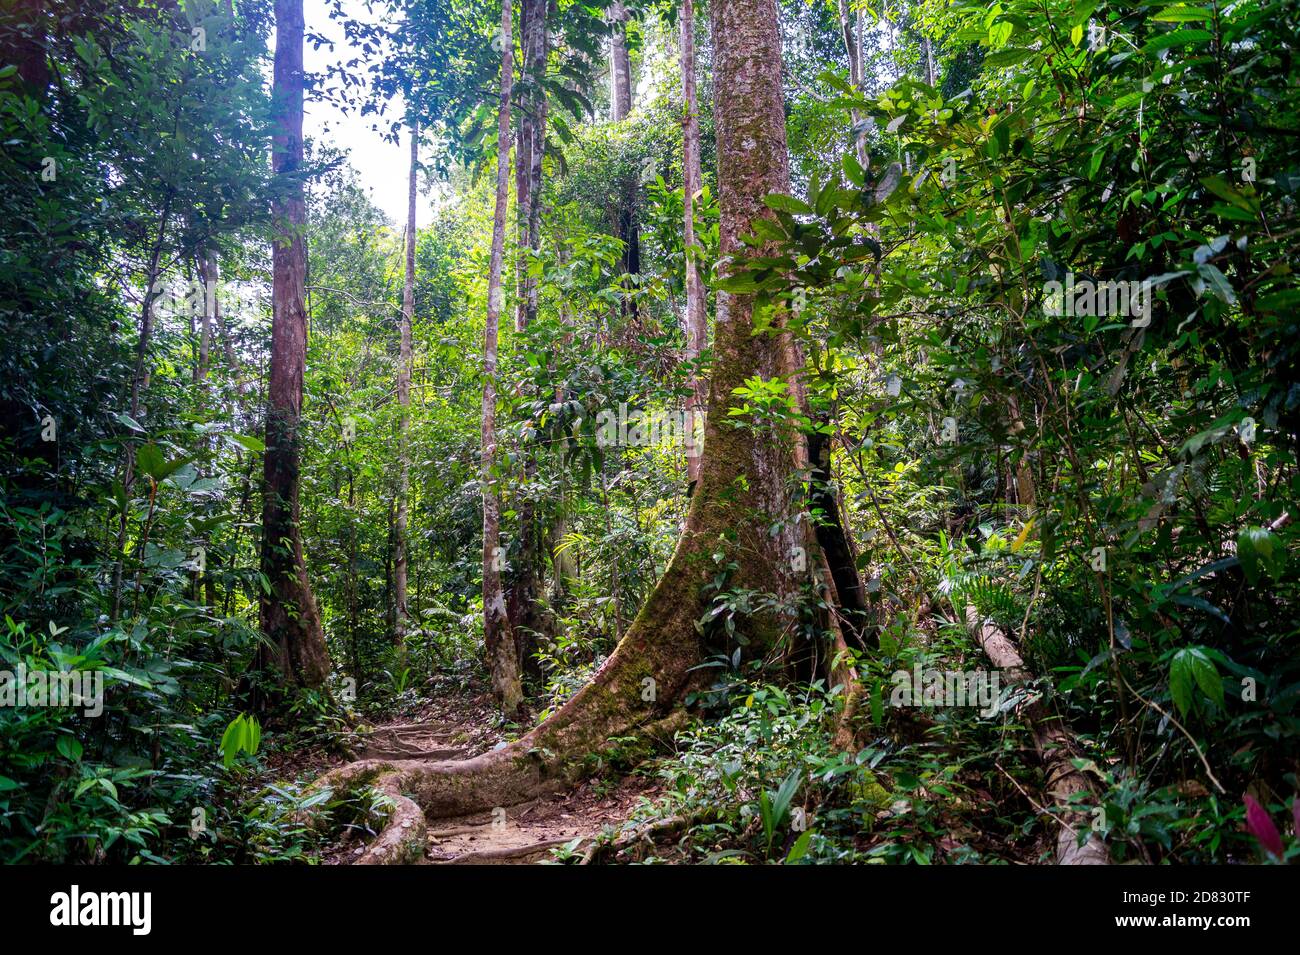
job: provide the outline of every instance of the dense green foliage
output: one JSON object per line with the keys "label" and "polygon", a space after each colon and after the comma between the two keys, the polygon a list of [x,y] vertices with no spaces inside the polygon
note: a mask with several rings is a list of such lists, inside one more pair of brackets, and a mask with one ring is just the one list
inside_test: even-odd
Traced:
{"label": "dense green foliage", "polygon": [[[704,189],[694,202],[698,255],[712,313],[719,292],[757,292],[769,328],[792,327],[807,357],[808,416],[782,381],[750,381],[738,427],[797,427],[825,434],[870,608],[866,641],[850,651],[866,692],[853,753],[834,744],[843,687],[740,652],[730,623],[766,596],[729,592],[723,573],[702,631],[719,652],[674,747],[639,769],[662,790],[628,824],[686,820],[644,861],[1041,862],[1051,850],[1021,706],[1042,695],[1071,723],[1101,800],[1085,807],[1116,861],[1207,863],[1259,858],[1241,799],[1249,791],[1276,820],[1289,817],[1300,781],[1300,587],[1293,550],[1300,489],[1300,294],[1295,285],[1300,148],[1294,51],[1300,6],[1291,0],[1195,4],[1032,0],[863,6],[866,81],[852,88],[834,3],[782,4],[792,188],[749,240],[766,251],[726,281],[715,280],[719,215],[707,30],[697,23]],[[0,670],[97,673],[104,683],[102,716],[71,707],[0,706],[0,861],[312,861],[323,843],[300,819],[316,800],[300,784],[352,741],[355,725],[412,708],[444,686],[482,687],[480,372],[492,219],[497,7],[478,2],[396,3],[382,25],[348,25],[372,62],[339,64],[316,92],[373,112],[404,95],[387,133],[418,118],[436,215],[417,232],[410,452],[410,629],[395,641],[394,516],[402,410],[396,401],[403,230],[371,203],[339,143],[309,143],[308,314],[301,532],[335,670],[328,686],[253,717],[243,687],[258,641],[260,470],[270,325],[269,3],[139,3],[52,3],[39,25],[0,17],[0,613]],[[539,281],[539,318],[520,332],[503,320],[498,417],[507,585],[529,560],[543,581],[526,678],[533,722],[569,698],[611,652],[669,561],[689,500],[681,442],[603,444],[601,413],[680,410],[686,397],[681,100],[673,4],[645,4],[629,29],[638,94],[629,119],[607,123],[603,7],[560,2],[544,93],[550,98],[539,251],[524,266]],[[988,668],[963,621],[968,604],[1013,635],[1036,681],[1004,691],[992,709],[890,706],[895,672]],[[1053,307],[1051,283],[1148,283],[1145,304],[1120,315]],[[618,202],[631,192],[640,229],[640,276],[622,275]],[[220,263],[219,318],[209,325],[196,281],[206,251]],[[338,823],[369,829],[384,807],[346,798],[331,807]],[[50,79],[35,86],[14,65],[34,48]],[[854,150],[853,113],[864,120],[866,168]],[[521,551],[525,519],[541,547]],[[507,314],[518,294],[507,267]]]}

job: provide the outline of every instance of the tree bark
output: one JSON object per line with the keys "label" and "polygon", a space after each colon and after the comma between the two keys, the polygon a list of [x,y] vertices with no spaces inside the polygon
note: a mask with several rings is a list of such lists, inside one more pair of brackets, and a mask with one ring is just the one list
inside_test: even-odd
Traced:
{"label": "tree bark", "polygon": [[481,487],[483,514],[483,541],[482,564],[485,644],[494,695],[506,716],[515,716],[522,701],[516,644],[506,607],[501,574],[503,550],[500,545],[500,497],[494,474],[497,438],[495,422],[498,331],[503,299],[502,276],[506,216],[509,197],[511,96],[513,80],[513,44],[510,0],[503,0],[501,16],[502,54],[498,119],[497,170],[493,233],[489,267],[488,302],[484,336],[481,473]]}
{"label": "tree bark", "polygon": [[[702,414],[707,401],[707,384],[699,372],[699,362],[707,342],[707,321],[705,292],[697,266],[694,221],[694,201],[701,189],[700,136],[695,77],[694,18],[693,0],[683,0],[681,11],[681,46],[680,63],[684,102],[683,137],[684,216],[683,239],[685,254],[685,321],[686,359],[690,365],[687,427],[692,429],[697,415]],[[697,443],[688,444],[687,462],[689,483],[693,486],[699,481],[702,449]]]}
{"label": "tree bark", "polygon": [[51,79],[46,50],[46,5],[44,0],[12,0],[6,7],[5,17],[9,20],[11,31],[0,48],[0,62],[11,63],[17,67],[17,74],[28,95],[43,102]]}
{"label": "tree bark", "polygon": [[264,487],[261,568],[271,591],[260,596],[260,622],[269,644],[258,649],[258,664],[278,669],[286,686],[321,688],[329,674],[330,660],[306,570],[299,527],[299,502],[301,443],[300,429],[307,339],[305,302],[306,248],[302,232],[306,219],[306,202],[300,175],[302,160],[304,0],[276,0],[276,42],[272,99],[273,139],[273,170],[279,180],[272,210],[278,232],[273,245],[273,315],[264,465]]}
{"label": "tree bark", "polygon": [[203,304],[200,318],[199,353],[194,372],[194,383],[203,382],[207,376],[209,368],[212,333],[216,320],[217,298],[215,256],[210,248],[205,248],[196,257],[197,270],[202,290]]}
{"label": "tree bark", "polygon": [[[753,335],[753,296],[720,294],[715,339],[716,364],[710,387],[705,447],[699,485],[691,500],[683,533],[667,569],[618,646],[587,685],[544,722],[515,743],[468,760],[448,762],[362,760],[324,775],[319,783],[338,789],[373,784],[396,798],[388,825],[359,861],[403,861],[423,845],[424,819],[514,804],[565,786],[592,768],[591,754],[607,749],[613,737],[669,732],[681,724],[683,695],[702,678],[696,666],[708,651],[696,629],[711,605],[706,588],[720,571],[713,554],[725,550],[724,566],[733,565],[725,585],[789,597],[799,586],[792,556],[805,539],[806,520],[793,520],[791,482],[803,437],[731,427],[730,409],[738,402],[733,390],[755,375],[770,379],[781,374],[789,353],[785,333]],[[722,255],[740,255],[755,218],[772,215],[762,200],[768,193],[788,191],[789,185],[781,80],[780,38],[775,0],[717,0],[712,4]],[[793,620],[789,614],[773,611],[740,620],[752,653],[762,654],[773,646]],[[485,543],[485,573],[490,566]]]}
{"label": "tree bark", "polygon": [[395,637],[399,646],[404,647],[408,620],[408,523],[410,456],[409,446],[411,373],[412,369],[412,328],[414,309],[418,151],[418,122],[412,118],[405,255],[405,276],[400,324],[399,364],[397,379],[397,395],[400,408],[399,427],[399,468],[395,526],[394,582],[395,604]]}
{"label": "tree bark", "polygon": [[826,560],[826,569],[835,588],[835,605],[840,615],[838,623],[848,643],[856,649],[868,649],[867,629],[870,611],[857,565],[857,556],[834,484],[832,468],[831,441],[827,435],[815,430],[808,438],[808,450],[811,469],[810,488],[810,506],[814,514],[815,537]]}
{"label": "tree bark", "polygon": [[629,54],[626,41],[626,24],[628,15],[621,0],[614,0],[610,7],[610,19],[614,26],[611,38],[610,68],[611,74],[611,120],[616,123],[626,119],[631,110],[631,83]]}

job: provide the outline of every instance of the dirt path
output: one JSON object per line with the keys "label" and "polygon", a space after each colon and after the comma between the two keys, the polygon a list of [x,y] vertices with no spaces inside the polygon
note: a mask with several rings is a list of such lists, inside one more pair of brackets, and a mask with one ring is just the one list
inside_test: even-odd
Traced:
{"label": "dirt path", "polygon": [[[634,774],[612,783],[596,779],[567,792],[521,804],[460,817],[430,819],[426,851],[420,864],[536,864],[560,858],[576,861],[588,851],[605,828],[619,829],[642,799],[656,795],[654,783]],[[360,739],[356,752],[357,758],[452,760],[467,759],[499,744],[498,735],[476,711],[458,714],[452,707],[429,708],[414,720],[378,725]],[[334,852],[327,861],[344,865],[364,850],[354,843]]]}

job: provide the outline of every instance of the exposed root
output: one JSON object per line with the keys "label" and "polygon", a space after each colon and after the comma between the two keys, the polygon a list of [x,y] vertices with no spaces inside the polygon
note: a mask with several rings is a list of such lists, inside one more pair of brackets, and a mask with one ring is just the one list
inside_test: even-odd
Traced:
{"label": "exposed root", "polygon": [[356,864],[402,864],[414,862],[421,858],[424,852],[427,834],[427,823],[421,807],[401,793],[400,778],[396,773],[388,773],[377,778],[372,785],[390,801],[391,807],[385,826],[376,839],[367,846],[363,854],[356,860]]}
{"label": "exposed root", "polygon": [[422,841],[427,832],[426,819],[452,818],[519,804],[567,789],[602,765],[628,738],[645,741],[673,733],[686,717],[678,702],[698,677],[691,669],[700,659],[694,622],[698,603],[684,595],[700,592],[695,572],[681,570],[679,588],[659,586],[619,646],[587,685],[543,723],[514,743],[467,759],[363,759],[329,771],[316,784],[342,792],[368,783],[392,798],[396,807],[383,830],[356,861],[363,863],[408,861],[410,838],[418,814]]}
{"label": "exposed root", "polygon": [[574,840],[560,838],[520,846],[493,848],[458,855],[452,858],[431,860],[432,865],[468,865],[535,862],[544,859],[551,850],[570,843]]}

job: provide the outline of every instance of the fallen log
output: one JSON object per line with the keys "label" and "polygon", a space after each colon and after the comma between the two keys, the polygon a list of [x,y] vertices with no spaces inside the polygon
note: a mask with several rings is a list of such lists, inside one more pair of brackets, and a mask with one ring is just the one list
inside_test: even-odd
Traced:
{"label": "fallen log", "polygon": [[[1093,794],[1092,786],[1085,774],[1075,767],[1071,759],[1079,754],[1074,735],[1063,719],[1054,712],[1046,700],[1040,698],[1022,709],[1021,715],[1030,731],[1044,771],[1046,793],[1057,810],[1055,817],[1060,827],[1056,843],[1056,862],[1061,865],[1105,865],[1110,863],[1108,851],[1102,839],[1092,829],[1091,820],[1078,803],[1078,794]],[[973,606],[967,605],[965,609],[966,624],[989,659],[1012,684],[1025,683],[1033,679],[1013,643],[993,621],[981,619]],[[1087,832],[1087,837],[1080,845],[1079,834]]]}

